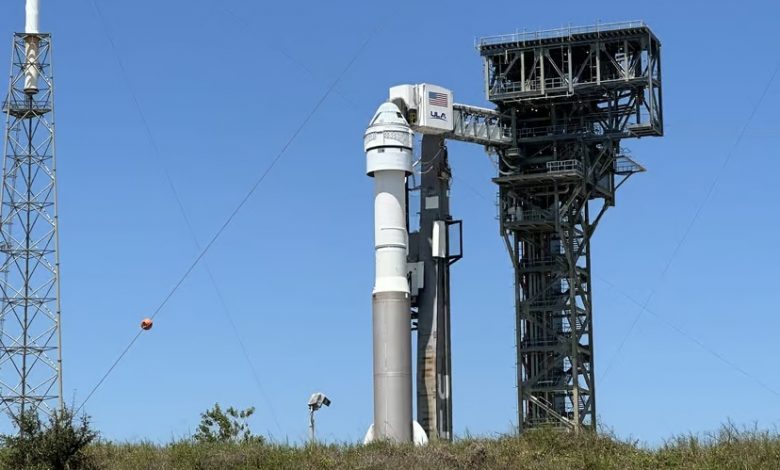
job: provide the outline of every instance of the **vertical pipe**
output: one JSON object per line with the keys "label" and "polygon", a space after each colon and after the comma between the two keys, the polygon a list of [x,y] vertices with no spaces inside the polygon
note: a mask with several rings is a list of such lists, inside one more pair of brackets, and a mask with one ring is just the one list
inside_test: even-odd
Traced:
{"label": "vertical pipe", "polygon": [[[647,51],[647,64],[640,64],[640,69],[644,68],[646,70],[648,83],[648,91],[647,104],[649,115],[649,122],[654,127],[656,126],[655,113],[655,96],[653,78],[653,71],[654,67],[653,60],[653,45],[652,36],[649,36],[645,44],[645,48]],[[641,51],[640,53],[640,61],[641,59]]]}
{"label": "vertical pipe", "polygon": [[662,76],[661,49],[661,45],[656,40],[655,58],[655,62],[657,65],[657,70],[658,98],[656,104],[657,106],[658,124],[657,128],[662,129],[663,127],[663,110],[662,87],[661,85],[662,81]]}
{"label": "vertical pipe", "polygon": [[526,78],[525,55],[525,51],[521,51],[520,53],[519,51],[520,56],[521,66],[521,92],[525,92],[526,90]]}
{"label": "vertical pipe", "polygon": [[25,32],[27,35],[25,39],[25,49],[26,65],[24,87],[25,93],[31,96],[38,92],[38,78],[39,72],[38,67],[39,31],[39,0],[26,0],[26,13]]}
{"label": "vertical pipe", "polygon": [[601,83],[601,45],[598,41],[595,46],[596,58],[596,82],[599,86]]}
{"label": "vertical pipe", "polygon": [[314,412],[314,408],[310,406],[309,409],[309,439],[312,444],[315,443],[315,431]]}
{"label": "vertical pipe", "polygon": [[624,80],[627,81],[629,80],[629,52],[628,41],[624,39],[623,53],[624,51],[623,64],[623,70]]}
{"label": "vertical pipe", "polygon": [[572,394],[571,399],[573,407],[574,432],[577,433],[581,431],[580,403],[580,378],[581,374],[579,360],[579,333],[577,325],[577,292],[579,285],[577,260],[578,258],[574,244],[576,238],[574,226],[570,216],[566,216],[569,221],[569,225],[564,233],[566,236],[566,243],[567,261],[569,265],[568,279],[569,309],[570,346],[571,350],[570,357],[572,381]]}
{"label": "vertical pipe", "polygon": [[568,60],[568,67],[567,71],[568,77],[568,83],[569,95],[574,93],[573,85],[574,87],[573,64],[573,52],[572,47],[573,46],[569,45],[567,50]]}
{"label": "vertical pipe", "polygon": [[[593,304],[590,247],[591,236],[595,227],[590,224],[589,209],[589,204],[586,203],[584,207],[584,220],[586,229],[584,238],[585,248],[585,271],[587,274],[586,287],[587,297],[586,314],[587,316],[585,320],[589,326],[589,350],[590,354],[589,361],[590,366],[588,370],[588,399],[590,402],[590,410],[586,409],[586,413],[589,413],[591,417],[590,427],[592,431],[596,431],[597,427],[597,418],[595,380],[595,348],[593,342],[593,324],[592,320]],[[598,216],[595,222],[598,223]]]}
{"label": "vertical pipe", "polygon": [[[54,255],[56,274],[56,313],[57,343],[58,403],[59,411],[63,411],[65,407],[63,389],[63,365],[61,309],[61,270],[59,240],[59,229],[58,206],[59,202],[57,182],[55,178],[52,196],[53,200],[54,216],[54,237],[55,255]],[[54,109],[54,84],[53,79],[49,84],[48,96],[51,104],[50,121],[52,128],[56,128],[56,115]],[[51,139],[51,166],[52,172],[55,176],[57,171],[56,133],[53,133]],[[53,62],[52,45],[50,40],[48,44],[49,64],[49,74],[53,76]]]}
{"label": "vertical pipe", "polygon": [[26,0],[26,14],[25,33],[32,34],[39,34],[39,0]]}
{"label": "vertical pipe", "polygon": [[491,96],[490,72],[489,58],[485,57],[483,60],[483,71],[485,87],[485,100],[489,101]]}

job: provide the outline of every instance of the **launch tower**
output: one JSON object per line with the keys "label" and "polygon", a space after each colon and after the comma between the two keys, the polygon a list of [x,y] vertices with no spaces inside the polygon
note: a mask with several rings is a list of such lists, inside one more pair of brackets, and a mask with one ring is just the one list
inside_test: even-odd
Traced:
{"label": "launch tower", "polygon": [[605,210],[615,204],[616,191],[629,176],[643,170],[621,146],[621,139],[663,135],[660,52],[662,46],[651,30],[642,21],[490,37],[480,40],[477,46],[484,61],[487,99],[494,103],[510,131],[510,144],[498,147],[499,174],[494,180],[499,188],[500,229],[513,262],[515,276],[518,413],[519,430],[540,425],[550,425],[577,430],[596,426],[596,414],[592,311],[591,238]]}

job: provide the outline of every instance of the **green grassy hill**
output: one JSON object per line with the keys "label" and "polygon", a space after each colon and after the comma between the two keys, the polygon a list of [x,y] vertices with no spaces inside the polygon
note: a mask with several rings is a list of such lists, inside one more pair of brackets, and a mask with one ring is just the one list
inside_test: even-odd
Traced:
{"label": "green grassy hill", "polygon": [[729,425],[717,433],[704,438],[690,436],[674,438],[661,447],[653,450],[608,436],[587,433],[579,435],[545,430],[527,433],[520,437],[505,437],[493,439],[463,439],[451,444],[437,442],[422,448],[376,444],[368,446],[350,445],[337,445],[296,447],[274,444],[201,444],[182,442],[168,445],[100,443],[89,447],[88,454],[96,469],[117,470],[181,470],[316,469],[582,469],[780,469],[780,438],[776,433],[760,432],[739,432]]}

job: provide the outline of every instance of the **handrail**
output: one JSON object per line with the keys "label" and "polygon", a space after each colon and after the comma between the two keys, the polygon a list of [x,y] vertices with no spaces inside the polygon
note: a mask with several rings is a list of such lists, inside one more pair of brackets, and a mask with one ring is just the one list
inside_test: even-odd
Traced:
{"label": "handrail", "polygon": [[10,98],[12,99],[7,99],[2,102],[2,107],[3,111],[11,110],[44,109],[49,109],[52,105],[50,100],[33,100]]}
{"label": "handrail", "polygon": [[569,37],[576,34],[598,33],[626,29],[646,27],[646,22],[639,20],[631,21],[607,23],[598,23],[594,25],[584,26],[571,26],[545,30],[516,32],[509,34],[489,36],[480,38],[475,46],[480,47],[504,43],[522,42],[565,37]]}
{"label": "handrail", "polygon": [[584,171],[582,162],[578,160],[563,160],[561,161],[551,161],[546,163],[546,166],[549,173],[577,171],[580,175]]}

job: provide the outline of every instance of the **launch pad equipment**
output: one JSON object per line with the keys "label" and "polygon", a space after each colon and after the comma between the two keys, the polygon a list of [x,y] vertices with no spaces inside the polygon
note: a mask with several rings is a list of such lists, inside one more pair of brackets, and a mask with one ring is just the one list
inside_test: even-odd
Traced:
{"label": "launch pad equipment", "polygon": [[308,402],[309,416],[309,436],[310,442],[314,443],[316,441],[315,432],[315,412],[319,410],[323,406],[329,407],[331,403],[331,400],[321,392],[317,392],[312,394]]}
{"label": "launch pad equipment", "polygon": [[[418,336],[417,365],[417,419],[430,438],[452,439],[452,393],[450,331],[449,267],[462,256],[461,224],[449,215],[450,170],[445,140],[450,139],[481,144],[496,156],[500,231],[514,267],[515,298],[518,430],[543,425],[575,430],[596,427],[595,383],[592,326],[591,238],[606,209],[615,204],[615,192],[630,176],[644,170],[620,144],[622,139],[663,135],[660,43],[648,26],[641,22],[627,22],[484,38],[476,45],[484,61],[486,97],[496,109],[455,104],[451,90],[428,84],[395,86],[378,112],[397,112],[395,119],[422,135],[419,232],[408,234],[408,282],[395,272],[394,309],[390,315],[374,301],[375,425],[382,419],[405,432],[391,435],[388,426],[378,436],[408,443],[411,425],[411,381],[406,383],[410,329],[396,317],[404,315],[416,325]],[[398,194],[402,178],[410,174],[405,160],[393,173],[394,224],[405,209],[406,187]],[[391,356],[404,366],[377,379],[377,368],[386,367]],[[411,156],[411,131],[403,130],[403,154]],[[402,263],[400,242],[394,263],[397,269]],[[390,389],[388,377],[405,377]],[[376,115],[366,134],[366,151],[369,134],[376,121]],[[452,248],[455,234],[461,247]],[[393,334],[393,343],[387,342],[386,333]],[[388,130],[385,137],[402,135]],[[377,243],[377,277],[380,261]],[[401,241],[400,230],[391,232]]]}

